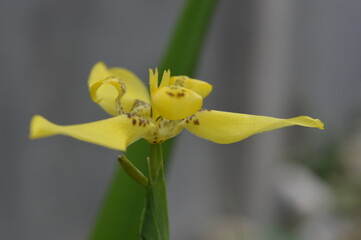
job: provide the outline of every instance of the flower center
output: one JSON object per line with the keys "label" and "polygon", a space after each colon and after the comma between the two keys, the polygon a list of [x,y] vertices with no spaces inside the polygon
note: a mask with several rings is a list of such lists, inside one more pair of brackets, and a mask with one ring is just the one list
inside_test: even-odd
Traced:
{"label": "flower center", "polygon": [[110,76],[93,84],[90,89],[91,97],[97,103],[104,100],[98,96],[98,90],[103,90],[100,88],[114,89],[114,97],[108,99],[108,104],[116,107],[116,111],[114,114],[122,115],[126,114],[133,126],[144,126],[150,122],[154,124],[155,128],[143,137],[151,143],[160,143],[179,134],[183,128],[184,124],[198,111],[202,108],[203,98],[208,95],[212,88],[210,84],[184,76],[170,77],[170,70],[164,71],[160,85],[158,82],[158,70],[154,72],[150,69],[150,78],[149,82],[150,86],[151,104],[147,103],[136,98],[132,98],[130,102],[128,97],[126,97],[127,89],[125,82],[121,79],[113,76]]}
{"label": "flower center", "polygon": [[183,127],[182,120],[169,120],[164,118],[160,116],[156,119],[151,118],[151,106],[148,104],[139,100],[136,100],[132,109],[131,114],[139,117],[139,119],[132,118],[132,124],[135,125],[139,124],[141,127],[142,123],[149,122],[149,121],[153,123],[156,127],[156,128],[144,136],[144,139],[151,143],[161,143],[168,139],[173,137],[179,134]]}

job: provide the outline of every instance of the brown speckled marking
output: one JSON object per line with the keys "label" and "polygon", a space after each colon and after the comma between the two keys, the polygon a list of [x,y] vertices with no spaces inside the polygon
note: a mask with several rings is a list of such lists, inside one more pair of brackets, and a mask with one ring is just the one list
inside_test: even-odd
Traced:
{"label": "brown speckled marking", "polygon": [[169,96],[174,97],[174,94],[171,92],[166,92]]}
{"label": "brown speckled marking", "polygon": [[134,125],[136,125],[137,122],[135,118],[133,118],[132,123]]}
{"label": "brown speckled marking", "polygon": [[181,93],[177,93],[177,97],[184,97],[185,95],[183,92]]}
{"label": "brown speckled marking", "polygon": [[197,119],[192,122],[196,125],[199,125],[200,124],[198,119]]}
{"label": "brown speckled marking", "polygon": [[127,117],[130,118],[131,118],[131,114],[130,113],[126,113]]}

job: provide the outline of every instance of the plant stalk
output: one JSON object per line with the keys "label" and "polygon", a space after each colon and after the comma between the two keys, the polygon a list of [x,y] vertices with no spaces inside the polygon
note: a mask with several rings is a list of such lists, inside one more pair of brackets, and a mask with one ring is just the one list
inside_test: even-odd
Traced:
{"label": "plant stalk", "polygon": [[151,154],[147,160],[149,172],[148,180],[149,178],[149,183],[147,187],[146,200],[146,205],[144,209],[142,220],[143,220],[141,227],[141,239],[148,240],[169,240],[169,230],[168,209],[166,191],[166,186],[164,173],[164,169],[163,154],[161,144],[151,144]]}

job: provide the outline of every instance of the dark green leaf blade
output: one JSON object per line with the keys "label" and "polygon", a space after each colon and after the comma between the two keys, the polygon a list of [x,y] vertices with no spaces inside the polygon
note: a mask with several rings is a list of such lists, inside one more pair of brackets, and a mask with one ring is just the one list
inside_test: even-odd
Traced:
{"label": "dark green leaf blade", "polygon": [[[140,217],[144,207],[146,193],[145,189],[136,183],[126,174],[122,168],[118,167],[111,185],[105,198],[99,215],[95,224],[95,227],[90,239],[93,240],[116,240],[120,239],[139,240],[139,231]],[[129,147],[126,156],[143,172],[147,171],[146,157],[149,156],[149,145],[145,140],[140,140]]]}
{"label": "dark green leaf blade", "polygon": [[205,40],[208,29],[218,0],[188,0],[179,19],[179,21],[174,31],[166,52],[162,60],[160,68],[161,70],[170,69],[172,75],[186,75],[190,76],[194,75]]}

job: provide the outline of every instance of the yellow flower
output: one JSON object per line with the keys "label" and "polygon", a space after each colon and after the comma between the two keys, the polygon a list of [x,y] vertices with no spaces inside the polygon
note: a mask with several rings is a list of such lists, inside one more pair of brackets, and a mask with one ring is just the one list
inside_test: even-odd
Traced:
{"label": "yellow flower", "polygon": [[62,126],[52,123],[38,115],[34,116],[31,121],[30,132],[30,138],[35,139],[60,134],[70,136],[78,139],[118,150],[125,151],[127,146],[141,138],[145,139],[151,143],[160,143],[179,134],[185,128],[192,133],[200,137],[217,143],[226,144],[240,141],[252,135],[263,132],[294,125],[323,129],[325,125],[319,120],[304,116],[287,119],[283,119],[261,116],[202,109],[203,100],[212,90],[212,86],[205,82],[184,76],[170,76],[170,71],[164,71],[161,82],[158,87],[158,72],[150,70],[150,97],[147,89],[135,74],[123,68],[108,68],[101,62],[95,65],[90,74],[88,84],[92,100],[97,103],[108,113],[114,117],[99,121],[75,125]]}

